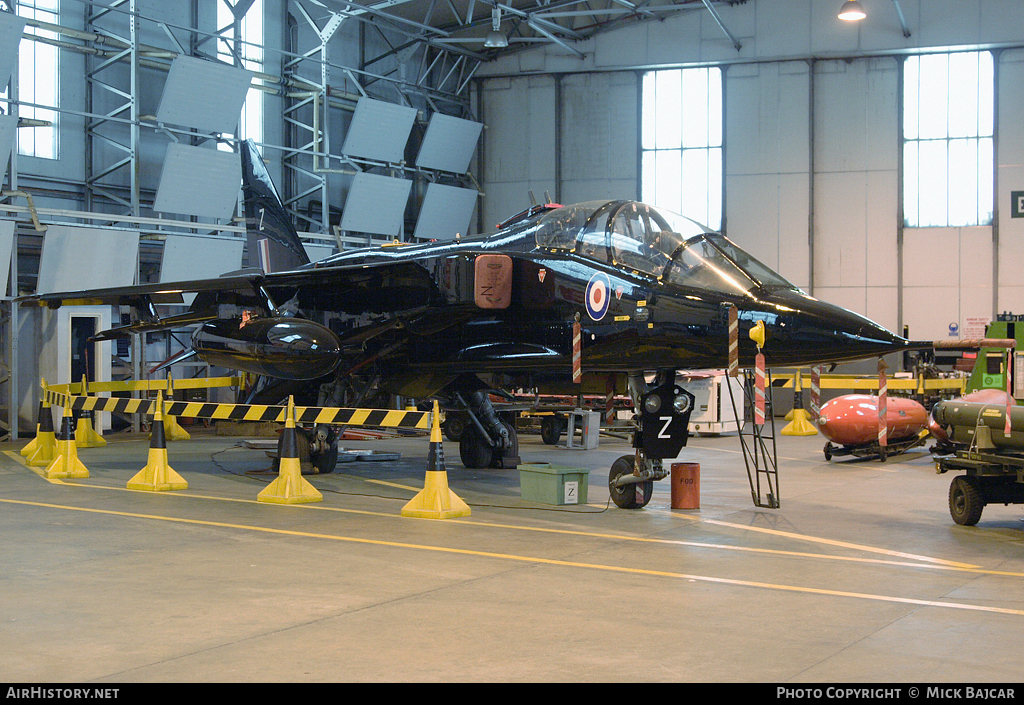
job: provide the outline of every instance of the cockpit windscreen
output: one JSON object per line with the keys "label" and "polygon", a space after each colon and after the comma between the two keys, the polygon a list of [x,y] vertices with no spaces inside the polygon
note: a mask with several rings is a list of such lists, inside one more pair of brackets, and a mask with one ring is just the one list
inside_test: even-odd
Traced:
{"label": "cockpit windscreen", "polygon": [[596,201],[555,209],[543,217],[536,232],[536,244],[542,248],[568,250],[603,263],[609,263],[682,286],[744,294],[755,286],[796,288],[790,283],[722,236],[689,219],[674,213],[632,201]]}

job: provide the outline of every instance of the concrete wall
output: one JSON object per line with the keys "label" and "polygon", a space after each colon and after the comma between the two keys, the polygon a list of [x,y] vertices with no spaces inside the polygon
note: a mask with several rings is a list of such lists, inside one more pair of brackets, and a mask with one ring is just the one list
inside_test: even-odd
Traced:
{"label": "concrete wall", "polygon": [[[609,197],[636,198],[638,75],[647,68],[704,65],[722,65],[725,97],[725,210],[723,228],[727,235],[798,285],[900,332],[905,324],[914,339],[938,339],[966,333],[970,325],[1007,309],[1024,314],[1024,273],[1018,265],[1024,254],[1024,219],[1010,219],[1010,191],[1024,190],[1024,126],[1018,118],[1024,107],[1024,4],[1010,0],[900,0],[912,36],[904,38],[893,3],[872,3],[867,20],[851,25],[834,17],[839,4],[806,0],[761,0],[736,6],[715,6],[742,47],[738,50],[706,10],[688,11],[663,21],[635,24],[573,45],[587,55],[581,60],[552,45],[486,64],[479,73],[486,135],[482,149],[484,209],[492,223],[524,207],[525,184],[546,184],[566,202]],[[968,228],[902,228],[900,208],[900,91],[903,54],[918,50],[944,50],[981,44],[998,52],[997,205],[994,225]]]}
{"label": "concrete wall", "polygon": [[810,112],[808,105],[810,86],[810,67],[805,61],[729,66],[724,73],[725,93],[725,218],[723,229],[735,236],[736,243],[799,286],[810,285],[808,238],[799,239],[799,233],[807,234],[810,190]]}
{"label": "concrete wall", "polygon": [[898,330],[896,286],[898,276],[897,263],[898,195],[900,188],[897,176],[897,60],[886,58],[851,61],[827,61],[814,64],[814,200],[813,205],[814,295],[863,314],[893,330]]}
{"label": "concrete wall", "polygon": [[479,227],[485,231],[492,229],[499,222],[530,205],[529,192],[533,191],[537,200],[541,201],[546,190],[554,197],[558,192],[555,181],[556,167],[556,141],[555,80],[551,77],[513,79],[509,78],[487,81],[483,88],[482,103],[482,117],[486,128],[483,132],[483,158],[480,176],[484,190]]}

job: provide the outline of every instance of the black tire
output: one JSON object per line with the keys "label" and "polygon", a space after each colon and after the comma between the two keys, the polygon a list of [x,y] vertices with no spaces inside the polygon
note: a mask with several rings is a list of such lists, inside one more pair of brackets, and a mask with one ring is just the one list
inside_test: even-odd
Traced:
{"label": "black tire", "polygon": [[480,434],[474,425],[467,425],[459,441],[459,449],[461,462],[466,468],[475,469],[485,468],[489,466],[494,455],[493,449]]}
{"label": "black tire", "polygon": [[634,469],[635,458],[632,454],[619,457],[612,465],[609,475],[609,491],[613,502],[620,508],[629,509],[642,508],[648,504],[653,493],[653,480],[616,487],[614,483],[620,476],[632,474]]}
{"label": "black tire", "polygon": [[495,468],[502,468],[502,458],[515,458],[519,457],[519,448],[518,435],[514,423],[502,420],[501,423],[508,433],[510,442],[508,448],[503,450],[492,449],[492,457],[488,467]]}
{"label": "black tire", "polygon": [[[297,450],[302,474],[329,474],[335,470],[338,460],[338,453],[337,435],[332,429],[328,437],[330,444],[327,450],[315,453],[311,453],[310,431],[300,428],[295,428]],[[283,432],[278,444],[278,459],[281,455]],[[279,468],[279,461],[274,463],[275,470]]]}
{"label": "black tire", "polygon": [[985,503],[975,481],[968,477],[961,476],[953,479],[949,492],[949,507],[951,516],[957,524],[965,526],[974,526],[980,520]]}
{"label": "black tire", "polygon": [[831,442],[826,442],[823,451],[824,456],[826,461],[830,461],[833,456],[833,447]]}
{"label": "black tire", "polygon": [[465,431],[466,426],[465,419],[454,413],[450,413],[442,427],[445,437],[454,442],[459,442]]}
{"label": "black tire", "polygon": [[562,424],[560,419],[555,416],[549,416],[544,418],[541,424],[541,437],[543,442],[548,445],[557,445],[562,433]]}
{"label": "black tire", "polygon": [[328,436],[329,446],[325,451],[310,453],[310,461],[318,474],[329,474],[334,472],[337,464],[339,451],[337,439],[337,434],[332,430]]}

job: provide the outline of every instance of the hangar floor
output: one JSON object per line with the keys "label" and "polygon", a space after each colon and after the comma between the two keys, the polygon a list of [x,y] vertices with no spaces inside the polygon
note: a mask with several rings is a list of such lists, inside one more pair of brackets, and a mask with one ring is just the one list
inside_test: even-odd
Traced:
{"label": "hangar floor", "polygon": [[456,444],[445,441],[449,484],[473,509],[466,519],[434,520],[402,518],[399,510],[423,484],[428,443],[425,438],[346,444],[401,452],[401,461],[340,464],[336,474],[309,478],[324,494],[323,503],[285,506],[255,502],[257,493],[271,478],[267,457],[234,439],[196,433],[192,441],[169,443],[170,464],[190,482],[186,492],[128,492],[125,482],[146,463],[147,440],[114,440],[105,448],[79,451],[92,476],[81,481],[48,481],[22,463],[17,444],[0,447],[0,621],[0,682],[484,681],[721,682],[1019,682],[1018,650],[1024,619],[1024,535],[1020,507],[988,506],[977,528],[958,527],[949,517],[946,496],[950,476],[937,476],[927,452],[876,461],[824,461],[821,437],[779,437],[781,509],[754,508],[736,436],[693,438],[682,459],[701,463],[701,509],[671,510],[669,481],[656,483],[656,496],[645,510],[608,508],[607,471],[613,459],[630,451],[626,442],[604,437],[597,451],[564,450],[543,445],[538,436],[521,435],[522,458],[591,468],[588,506],[551,506],[521,501],[517,471],[467,471],[459,464]]}

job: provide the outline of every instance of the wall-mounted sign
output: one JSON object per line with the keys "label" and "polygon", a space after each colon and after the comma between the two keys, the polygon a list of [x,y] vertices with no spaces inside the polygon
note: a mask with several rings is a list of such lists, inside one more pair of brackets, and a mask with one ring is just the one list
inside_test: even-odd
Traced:
{"label": "wall-mounted sign", "polygon": [[962,330],[962,337],[966,339],[977,339],[984,338],[986,333],[987,327],[990,322],[990,318],[982,316],[967,316]]}
{"label": "wall-mounted sign", "polygon": [[1024,191],[1011,191],[1011,218],[1020,218],[1024,217]]}

